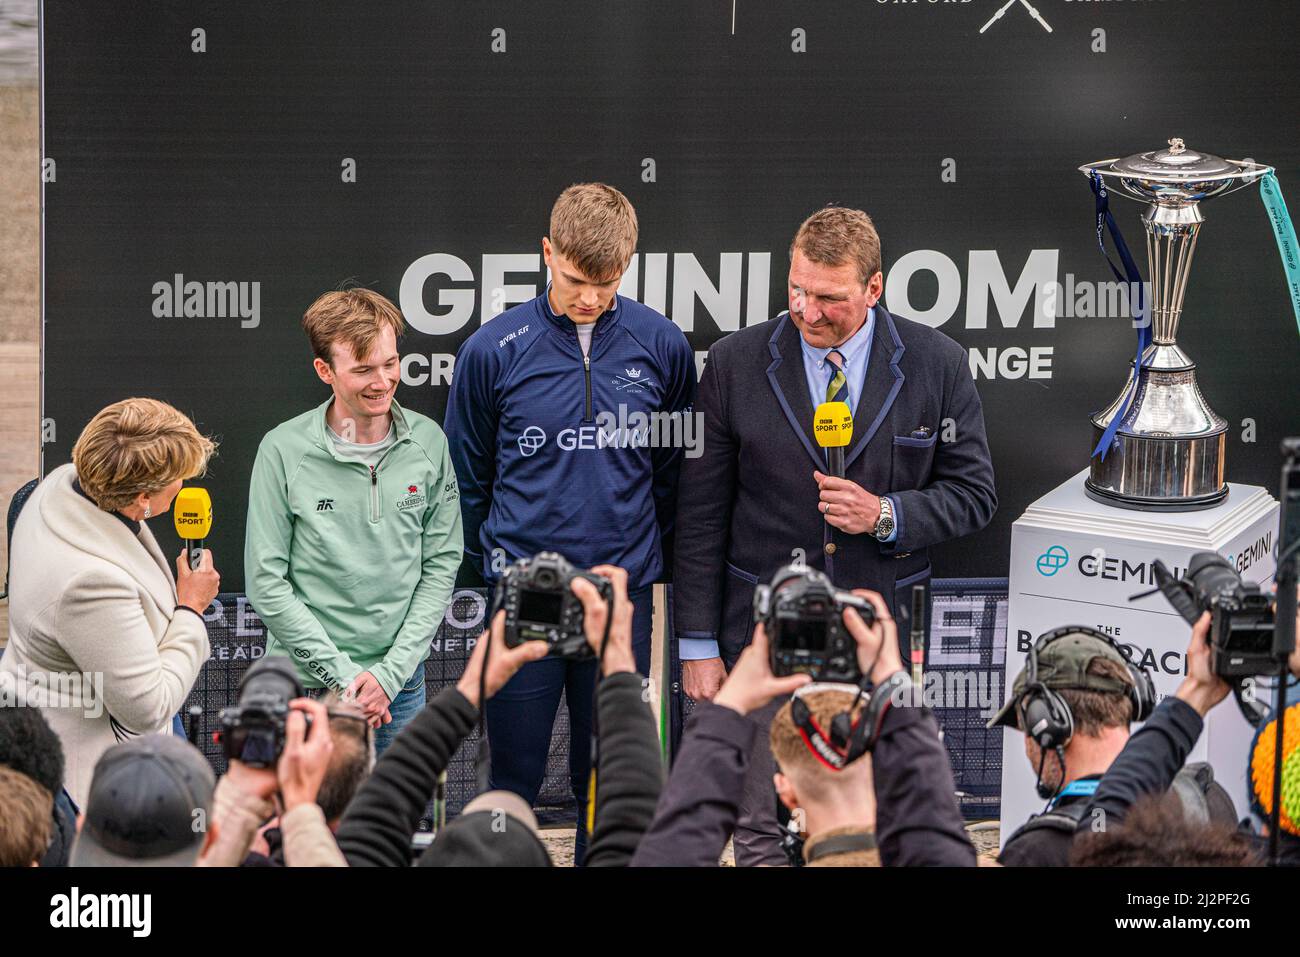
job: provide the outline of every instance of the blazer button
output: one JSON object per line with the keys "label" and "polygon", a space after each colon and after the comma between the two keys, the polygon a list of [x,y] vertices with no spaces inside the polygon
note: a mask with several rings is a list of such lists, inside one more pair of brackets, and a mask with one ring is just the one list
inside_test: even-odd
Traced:
{"label": "blazer button", "polygon": [[825,555],[834,555],[836,551],[836,546],[835,542],[825,543],[824,549]]}

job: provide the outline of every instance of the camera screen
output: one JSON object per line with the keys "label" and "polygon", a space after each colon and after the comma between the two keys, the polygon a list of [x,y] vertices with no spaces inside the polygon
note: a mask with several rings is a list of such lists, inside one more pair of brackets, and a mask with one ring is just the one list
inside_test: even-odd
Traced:
{"label": "camera screen", "polygon": [[522,590],[520,594],[520,602],[518,616],[518,620],[543,624],[560,624],[563,604],[563,594],[558,592],[541,592]]}
{"label": "camera screen", "polygon": [[1264,625],[1255,620],[1248,619],[1243,621],[1234,621],[1230,626],[1230,631],[1225,640],[1225,650],[1232,653],[1241,654],[1268,655],[1272,649],[1274,628],[1271,623]]}
{"label": "camera screen", "polygon": [[780,630],[779,647],[798,651],[821,652],[826,651],[827,641],[827,628],[824,620],[787,620],[780,621]]}

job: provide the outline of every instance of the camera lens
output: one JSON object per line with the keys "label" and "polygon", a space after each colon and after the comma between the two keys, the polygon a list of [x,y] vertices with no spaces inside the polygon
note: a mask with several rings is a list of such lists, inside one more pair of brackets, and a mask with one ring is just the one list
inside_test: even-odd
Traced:
{"label": "camera lens", "polygon": [[1197,553],[1190,558],[1186,576],[1193,584],[1196,590],[1203,596],[1213,596],[1232,592],[1241,582],[1241,578],[1233,567],[1221,556],[1214,553]]}

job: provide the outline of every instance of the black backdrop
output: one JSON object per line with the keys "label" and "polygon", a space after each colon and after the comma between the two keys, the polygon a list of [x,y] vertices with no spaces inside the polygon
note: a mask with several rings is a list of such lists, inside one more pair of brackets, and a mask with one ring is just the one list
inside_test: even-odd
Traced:
{"label": "black backdrop", "polygon": [[[1300,204],[1300,134],[1294,42],[1300,31],[1300,4],[1249,0],[1035,0],[1050,34],[1018,2],[981,35],[1001,0],[926,2],[747,0],[568,0],[564,2],[164,3],[85,4],[51,0],[43,8],[43,152],[55,174],[44,188],[44,470],[66,461],[81,427],[105,403],[133,394],[171,401],[222,442],[207,481],[217,507],[213,546],[226,590],[240,590],[246,483],[258,440],[271,426],[326,398],[297,323],[316,294],[352,279],[399,300],[403,275],[420,256],[449,253],[473,270],[473,282],[432,275],[421,292],[428,313],[446,312],[448,290],[470,290],[474,313],[454,332],[406,337],[403,355],[451,355],[481,320],[487,255],[537,254],[552,200],[570,182],[599,178],[625,190],[640,213],[640,277],[667,262],[667,310],[702,351],[722,333],[718,323],[756,321],[783,309],[787,246],[800,219],[828,201],[870,210],[884,241],[888,305],[906,316],[959,297],[942,329],[970,349],[1051,348],[1051,378],[979,378],[1002,503],[992,527],[936,556],[939,576],[1005,575],[1011,524],[1026,504],[1087,463],[1090,413],[1119,391],[1135,337],[1122,320],[1057,318],[1054,328],[1036,324],[1032,301],[1017,314],[969,291],[972,278],[1017,280],[1034,250],[1057,261],[1050,279],[1109,280],[1092,233],[1092,198],[1078,164],[1159,147],[1176,134],[1194,148],[1271,163]],[[1272,235],[1254,189],[1208,205],[1180,334],[1212,406],[1230,422],[1229,478],[1276,488],[1278,438],[1296,427],[1294,374],[1300,353]],[[153,285],[184,280],[260,283],[260,319],[155,316]],[[713,285],[737,284],[730,301],[673,303],[673,290],[688,281],[693,257]],[[956,281],[918,270],[904,292],[891,266],[918,249],[953,262]],[[398,401],[441,419],[447,385],[403,384]],[[1139,206],[1117,199],[1119,221],[1140,257]],[[967,321],[970,298],[988,306],[987,329]],[[541,286],[546,277],[511,272],[506,284]],[[724,278],[726,254],[741,254],[742,274]],[[355,182],[344,182],[344,160],[355,160]]]}

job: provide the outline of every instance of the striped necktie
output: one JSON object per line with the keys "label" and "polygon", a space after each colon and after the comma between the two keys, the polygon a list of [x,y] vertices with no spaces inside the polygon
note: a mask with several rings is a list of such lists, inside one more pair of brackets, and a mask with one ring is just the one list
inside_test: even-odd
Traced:
{"label": "striped necktie", "polygon": [[828,384],[826,392],[826,401],[831,401],[849,403],[849,392],[847,378],[843,370],[843,356],[836,350],[831,350],[826,357],[826,361],[833,367],[834,371]]}

